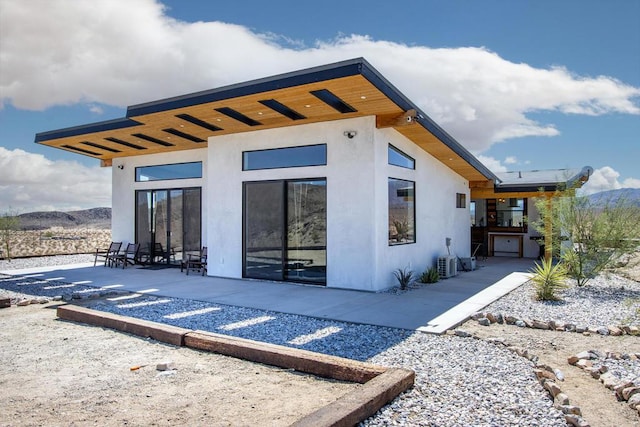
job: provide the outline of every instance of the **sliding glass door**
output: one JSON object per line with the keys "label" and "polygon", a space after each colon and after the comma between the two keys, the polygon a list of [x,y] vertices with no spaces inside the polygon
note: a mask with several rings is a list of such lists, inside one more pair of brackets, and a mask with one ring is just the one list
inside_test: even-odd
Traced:
{"label": "sliding glass door", "polygon": [[326,285],[326,180],[321,179],[254,182],[244,182],[244,277],[284,281],[306,282]]}
{"label": "sliding glass door", "polygon": [[158,264],[179,265],[182,260],[186,258],[188,253],[198,253],[201,245],[201,188],[186,188],[184,189],[158,190],[141,190],[136,192],[136,242],[140,244],[140,257],[143,262],[151,264]]}

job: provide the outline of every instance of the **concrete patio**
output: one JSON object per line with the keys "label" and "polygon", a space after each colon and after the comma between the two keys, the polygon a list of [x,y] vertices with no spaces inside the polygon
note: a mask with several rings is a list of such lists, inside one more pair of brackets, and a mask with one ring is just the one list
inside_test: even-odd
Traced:
{"label": "concrete patio", "polygon": [[414,289],[400,293],[375,293],[275,282],[205,277],[194,274],[187,276],[177,268],[151,269],[140,267],[121,269],[81,264],[33,269],[1,271],[5,274],[27,276],[45,280],[52,280],[75,284],[110,288],[152,295],[196,300],[348,322],[407,329],[439,334],[465,321],[469,316],[527,281],[534,259],[501,258],[495,257],[477,263],[476,271],[459,272],[457,276],[428,285],[420,284]]}

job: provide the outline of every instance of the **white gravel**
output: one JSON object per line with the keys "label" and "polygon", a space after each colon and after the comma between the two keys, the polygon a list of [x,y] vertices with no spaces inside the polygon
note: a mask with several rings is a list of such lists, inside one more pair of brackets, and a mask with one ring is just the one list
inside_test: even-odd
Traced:
{"label": "white gravel", "polygon": [[[364,422],[364,426],[470,426],[567,426],[562,414],[552,407],[552,402],[533,375],[531,362],[498,346],[480,340],[450,336],[436,336],[404,330],[346,323],[197,301],[140,295],[136,297],[111,301],[97,300],[92,303],[92,308],[189,328],[205,330],[360,360],[370,361],[377,364],[410,368],[416,372],[416,386]],[[511,293],[491,306],[490,311],[542,319],[563,319],[567,321],[591,323],[595,321],[608,323],[621,314],[615,310],[610,290],[624,286],[630,297],[638,296],[640,289],[636,283],[618,278],[608,284],[593,281],[587,288],[565,293],[565,304],[542,304],[532,302],[529,285]],[[0,276],[0,297],[8,291],[33,295],[46,295],[45,286],[56,286],[56,282],[42,283],[35,278],[18,280],[14,277]],[[52,262],[87,262],[86,256],[72,256],[11,261],[11,267],[19,268]],[[61,287],[54,290],[59,294],[69,296],[71,291]],[[592,298],[597,302],[586,309],[584,303]],[[620,376],[635,375],[624,370],[623,361]],[[8,268],[0,260],[0,270]],[[521,305],[516,314],[510,311]]]}
{"label": "white gravel", "polygon": [[[602,275],[590,280],[583,288],[571,283],[569,288],[559,293],[562,301],[543,302],[535,301],[535,287],[530,281],[486,307],[482,311],[497,314],[510,315],[520,319],[554,320],[586,327],[596,327],[614,325],[640,325],[640,317],[632,315],[640,308],[640,283],[614,274]],[[620,304],[621,299],[627,303]]]}

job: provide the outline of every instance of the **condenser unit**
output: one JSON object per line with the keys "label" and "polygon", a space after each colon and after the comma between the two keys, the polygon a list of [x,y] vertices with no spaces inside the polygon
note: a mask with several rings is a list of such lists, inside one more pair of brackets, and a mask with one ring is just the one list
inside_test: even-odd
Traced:
{"label": "condenser unit", "polygon": [[450,256],[438,257],[438,270],[440,278],[448,278],[457,275],[457,261],[456,257]]}

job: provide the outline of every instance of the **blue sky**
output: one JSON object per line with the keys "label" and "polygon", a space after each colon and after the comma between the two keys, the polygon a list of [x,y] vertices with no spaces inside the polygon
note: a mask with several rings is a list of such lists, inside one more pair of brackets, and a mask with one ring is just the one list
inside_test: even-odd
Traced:
{"label": "blue sky", "polygon": [[66,0],[0,0],[0,210],[70,209],[110,205],[110,168],[99,168],[96,160],[32,143],[38,132],[125,116],[125,106],[360,56],[364,57],[437,122],[495,171],[593,166],[596,171],[587,189],[591,192],[622,187],[640,187],[640,37],[639,1],[414,1],[403,6],[377,1],[270,2],[246,0],[242,2],[127,0],[92,1]]}

